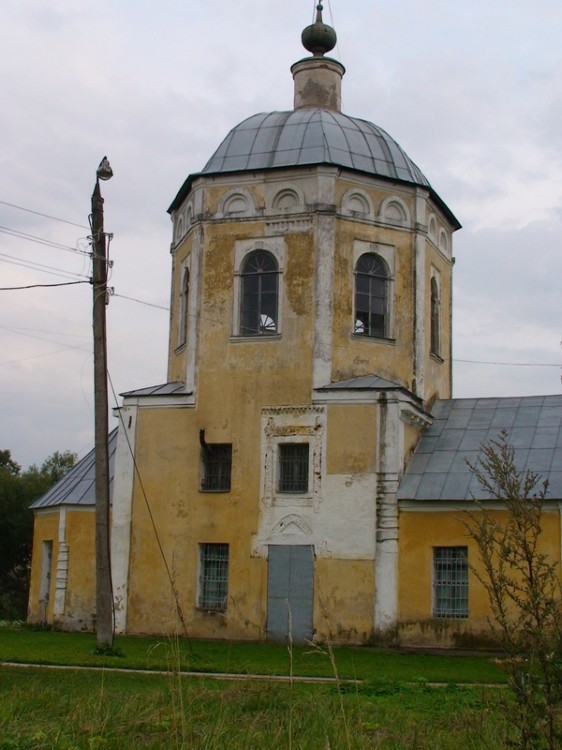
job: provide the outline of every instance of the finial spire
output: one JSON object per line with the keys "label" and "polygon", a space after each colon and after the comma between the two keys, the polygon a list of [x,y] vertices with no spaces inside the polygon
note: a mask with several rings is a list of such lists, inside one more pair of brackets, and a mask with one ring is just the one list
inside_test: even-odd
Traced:
{"label": "finial spire", "polygon": [[302,33],[302,42],[304,47],[315,56],[321,57],[335,47],[337,40],[336,31],[331,27],[323,23],[322,13],[323,9],[322,2],[319,2],[316,8],[316,20],[314,24],[306,27]]}

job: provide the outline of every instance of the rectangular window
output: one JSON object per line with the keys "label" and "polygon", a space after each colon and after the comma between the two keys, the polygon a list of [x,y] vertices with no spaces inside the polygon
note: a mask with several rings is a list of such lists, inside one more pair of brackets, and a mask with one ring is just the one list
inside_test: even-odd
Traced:
{"label": "rectangular window", "polygon": [[302,494],[308,492],[309,476],[309,447],[308,443],[287,443],[278,445],[279,450],[278,479],[278,493],[285,493]]}
{"label": "rectangular window", "polygon": [[201,485],[201,490],[209,492],[226,492],[231,490],[232,444],[205,444],[203,448],[202,462],[203,464],[203,473]]}
{"label": "rectangular window", "polygon": [[199,583],[198,605],[201,609],[220,611],[227,610],[228,584],[229,545],[222,543],[204,543],[199,545],[199,552],[200,556],[199,567],[200,572]]}
{"label": "rectangular window", "polygon": [[468,570],[467,547],[434,547],[433,552],[433,616],[441,618],[468,618]]}

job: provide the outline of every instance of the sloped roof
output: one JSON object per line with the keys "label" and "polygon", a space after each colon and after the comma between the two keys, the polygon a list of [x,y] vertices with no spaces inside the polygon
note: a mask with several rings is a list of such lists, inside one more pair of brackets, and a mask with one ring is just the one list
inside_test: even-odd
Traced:
{"label": "sloped roof", "polygon": [[186,391],[184,382],[176,381],[134,390],[119,394],[124,397],[151,396],[187,395],[191,393],[190,391]]}
{"label": "sloped roof", "polygon": [[[49,507],[68,505],[95,506],[95,451],[93,449],[83,458],[63,477],[49,490],[30,506],[34,510]],[[117,442],[118,428],[114,428],[108,436],[109,462],[110,490],[110,501],[112,498],[114,470],[114,460]]]}
{"label": "sloped roof", "polygon": [[333,390],[406,390],[401,385],[373,374],[361,376],[342,381],[335,382],[317,389],[318,391]]}
{"label": "sloped roof", "polygon": [[481,445],[498,437],[501,430],[507,430],[508,442],[514,447],[517,469],[535,471],[549,482],[548,499],[562,499],[562,395],[504,398],[458,399],[437,401],[432,411],[434,420],[422,437],[402,479],[398,492],[398,500],[442,500],[459,501],[488,498],[470,471],[467,461],[474,465],[478,460]]}

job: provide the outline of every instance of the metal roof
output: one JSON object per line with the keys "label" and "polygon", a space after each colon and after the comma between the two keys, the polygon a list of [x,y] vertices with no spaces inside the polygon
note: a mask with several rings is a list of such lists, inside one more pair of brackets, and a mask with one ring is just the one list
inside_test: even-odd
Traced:
{"label": "metal roof", "polygon": [[460,399],[436,401],[433,411],[434,422],[424,433],[401,481],[398,493],[398,500],[442,500],[459,501],[489,498],[471,472],[467,462],[474,464],[478,461],[481,445],[498,437],[501,430],[507,430],[508,442],[514,447],[517,469],[523,471],[530,470],[549,480],[548,499],[562,499],[562,395],[508,398]]}
{"label": "metal roof", "polygon": [[325,109],[300,109],[292,111],[262,113],[251,116],[232,129],[203,169],[203,174],[244,171],[327,163],[384,177],[429,187],[429,183],[421,171],[394,140],[383,130],[370,122]]}
{"label": "metal roof", "polygon": [[403,183],[425,187],[456,228],[460,228],[460,223],[432,188],[420,169],[387,132],[373,123],[334,111],[318,108],[303,108],[290,111],[278,111],[256,114],[243,121],[231,130],[200,173],[189,176],[172,202],[169,212],[176,209],[190,190],[193,180],[200,176],[328,164]]}
{"label": "metal roof", "polygon": [[341,381],[335,382],[317,389],[318,391],[335,390],[406,390],[404,387],[394,382],[372,374]]}
{"label": "metal roof", "polygon": [[130,391],[119,394],[124,397],[151,396],[187,395],[191,394],[191,391],[186,391],[184,382],[176,381]]}
{"label": "metal roof", "polygon": [[[95,451],[93,449],[82,459],[63,477],[49,490],[31,505],[31,509],[37,509],[65,505],[95,506]],[[114,461],[117,442],[118,428],[114,428],[108,436],[110,485],[110,501],[113,493]]]}

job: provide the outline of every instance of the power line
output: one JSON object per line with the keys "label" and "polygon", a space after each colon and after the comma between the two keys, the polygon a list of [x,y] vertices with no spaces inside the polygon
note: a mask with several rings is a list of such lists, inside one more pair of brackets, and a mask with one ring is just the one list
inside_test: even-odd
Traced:
{"label": "power line", "polygon": [[167,311],[171,308],[160,305],[153,303],[147,302],[139,299],[116,293],[113,293],[112,297],[113,296],[122,298],[127,300],[132,301],[148,306]]}
{"label": "power line", "polygon": [[527,367],[551,367],[562,368],[562,363],[558,364],[544,363],[528,363],[506,362],[479,361],[473,360],[452,358],[454,362],[469,363],[483,365]]}
{"label": "power line", "polygon": [[19,290],[29,289],[36,288],[40,288],[59,287],[73,285],[90,283],[90,281],[74,281],[70,282],[65,282],[49,284],[36,284],[23,286],[9,287],[0,287],[0,291]]}
{"label": "power line", "polygon": [[10,236],[50,247],[52,248],[85,255],[91,254],[87,251],[86,251],[43,238],[6,227],[0,226],[0,232]]}
{"label": "power line", "polygon": [[67,278],[71,277],[75,277],[90,278],[84,274],[72,272],[45,264],[38,263],[34,261],[30,261],[26,259],[21,259],[4,253],[0,253],[0,261],[10,264],[19,266],[41,272],[48,273],[59,272],[53,274]]}
{"label": "power line", "polygon": [[17,359],[0,362],[0,366],[19,363],[33,359],[58,354],[72,350],[80,351],[83,353],[92,353],[90,351],[80,347],[67,347],[53,351]]}
{"label": "power line", "polygon": [[84,229],[89,229],[89,227],[84,226],[71,221],[59,218],[49,215],[33,210],[14,204],[4,201],[0,200],[0,204],[8,206],[29,213],[33,214],[56,221],[78,227]]}
{"label": "power line", "polygon": [[75,334],[58,331],[54,331],[43,329],[34,328],[18,326],[14,326],[0,325],[0,329],[18,333],[26,331],[31,331],[37,333],[44,333],[51,334],[59,336],[66,336],[78,338],[88,338],[90,337],[83,334]]}

